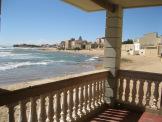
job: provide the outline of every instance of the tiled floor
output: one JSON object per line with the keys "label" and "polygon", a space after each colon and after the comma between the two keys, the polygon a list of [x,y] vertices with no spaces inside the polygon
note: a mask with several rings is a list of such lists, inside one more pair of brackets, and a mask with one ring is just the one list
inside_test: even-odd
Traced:
{"label": "tiled floor", "polygon": [[[137,112],[133,111],[134,112],[125,110],[113,109],[109,109],[111,108],[107,109],[100,114],[90,120],[90,122],[138,122],[139,120],[142,115],[142,114],[141,112]],[[141,122],[143,122],[142,120]]]}
{"label": "tiled floor", "polygon": [[142,113],[144,112],[128,111],[130,110],[116,109],[109,108],[105,110],[101,113],[97,115],[93,118],[88,121],[91,122],[162,122],[162,116],[146,112]]}
{"label": "tiled floor", "polygon": [[162,122],[162,116],[153,114],[146,112],[144,112],[141,117],[139,121],[140,122]]}

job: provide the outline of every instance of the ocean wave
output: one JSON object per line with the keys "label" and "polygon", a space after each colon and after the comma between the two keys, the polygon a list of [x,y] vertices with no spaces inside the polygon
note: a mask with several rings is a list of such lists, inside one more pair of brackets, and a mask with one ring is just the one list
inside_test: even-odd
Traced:
{"label": "ocean wave", "polygon": [[48,65],[48,64],[52,62],[50,61],[46,61],[36,62],[32,62],[26,61],[28,62],[13,62],[15,63],[11,62],[6,64],[0,65],[0,71],[5,71],[6,70],[18,68],[26,66],[37,65]]}
{"label": "ocean wave", "polygon": [[16,54],[11,52],[5,51],[7,52],[4,51],[2,52],[0,52],[0,57],[9,57],[17,59],[21,58],[19,59],[24,58],[26,59],[31,57],[27,57],[31,54]]}
{"label": "ocean wave", "polygon": [[0,57],[5,57],[9,56],[13,56],[15,55],[10,52],[0,52]]}
{"label": "ocean wave", "polygon": [[9,62],[5,64],[1,64],[0,67],[0,71],[3,71],[13,69],[19,68],[27,66],[38,65],[47,65],[53,63],[63,63],[68,61],[62,60],[55,61],[51,60],[43,60],[45,61],[35,62],[29,62],[31,61],[23,62]]}
{"label": "ocean wave", "polygon": [[94,61],[100,58],[98,57],[92,57],[86,60],[88,62],[90,61]]}

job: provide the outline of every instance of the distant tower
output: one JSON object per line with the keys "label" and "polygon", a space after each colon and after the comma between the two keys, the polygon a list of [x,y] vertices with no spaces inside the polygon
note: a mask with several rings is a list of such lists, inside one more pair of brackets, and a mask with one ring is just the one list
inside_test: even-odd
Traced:
{"label": "distant tower", "polygon": [[82,41],[82,37],[80,36],[78,40]]}

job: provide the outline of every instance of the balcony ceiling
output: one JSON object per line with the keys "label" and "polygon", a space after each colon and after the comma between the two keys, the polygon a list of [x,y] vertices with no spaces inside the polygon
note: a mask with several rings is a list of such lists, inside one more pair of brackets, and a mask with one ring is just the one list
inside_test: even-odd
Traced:
{"label": "balcony ceiling", "polygon": [[[113,4],[120,5],[124,8],[133,8],[142,7],[157,6],[162,6],[162,0],[62,0],[73,5],[86,11],[97,11],[106,9],[103,7],[103,4],[107,3],[110,4],[112,5],[109,6],[113,5]],[[99,5],[97,2],[98,2],[102,4]],[[93,1],[98,1],[96,2]]]}

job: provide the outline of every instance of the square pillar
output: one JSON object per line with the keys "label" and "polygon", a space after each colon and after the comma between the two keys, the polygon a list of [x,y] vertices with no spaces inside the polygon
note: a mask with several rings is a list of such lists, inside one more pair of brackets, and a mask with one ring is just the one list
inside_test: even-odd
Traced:
{"label": "square pillar", "polygon": [[116,88],[115,90],[116,82],[116,77],[117,71],[120,67],[121,53],[122,35],[122,28],[123,14],[123,10],[120,6],[116,6],[115,12],[113,13],[109,11],[107,11],[106,16],[106,25],[105,34],[104,51],[104,68],[108,69],[111,73],[111,75],[112,76],[108,77],[108,82],[106,82],[105,87],[106,87],[105,96],[105,101],[108,103],[113,103],[113,101],[115,96]]}

